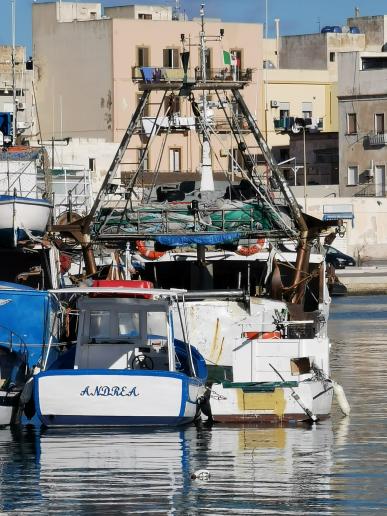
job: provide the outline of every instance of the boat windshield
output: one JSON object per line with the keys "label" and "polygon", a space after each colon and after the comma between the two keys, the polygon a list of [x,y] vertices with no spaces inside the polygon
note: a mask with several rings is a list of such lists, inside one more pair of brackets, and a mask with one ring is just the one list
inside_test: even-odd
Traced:
{"label": "boat windshield", "polygon": [[140,309],[136,310],[90,310],[89,341],[99,343],[103,342],[120,341],[124,342],[129,341],[137,342],[141,341],[145,344],[147,340],[149,345],[154,345],[156,341],[158,346],[165,346],[168,341],[168,314],[164,311],[151,311]]}
{"label": "boat windshield", "polygon": [[147,332],[148,344],[155,346],[165,346],[167,343],[168,328],[167,327],[167,314],[164,312],[147,312]]}
{"label": "boat windshield", "polygon": [[110,335],[110,311],[99,310],[97,311],[90,311],[90,338],[108,338]]}
{"label": "boat windshield", "polygon": [[138,312],[124,312],[122,313],[118,313],[118,332],[119,336],[126,337],[140,337],[140,316]]}

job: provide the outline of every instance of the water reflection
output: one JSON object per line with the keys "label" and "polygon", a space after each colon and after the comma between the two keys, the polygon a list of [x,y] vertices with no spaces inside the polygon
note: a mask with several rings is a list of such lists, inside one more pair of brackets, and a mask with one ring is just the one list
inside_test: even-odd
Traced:
{"label": "water reflection", "polygon": [[[314,427],[296,428],[232,428],[216,427],[212,429],[190,427],[179,431],[131,432],[50,430],[42,433],[29,430],[14,432],[5,429],[0,432],[0,453],[3,458],[1,474],[3,479],[0,489],[1,511],[22,512],[31,509],[37,512],[49,512],[54,506],[56,511],[72,514],[136,513],[189,514],[204,510],[212,514],[246,514],[251,512],[276,513],[282,508],[297,513],[306,503],[312,506],[310,513],[320,513],[329,499],[329,477],[332,466],[331,448],[333,443],[332,424],[328,422]],[[206,482],[191,479],[191,472],[204,468],[211,472],[211,479]]]}
{"label": "water reflection", "polygon": [[[387,421],[386,408],[387,297],[378,296],[374,298],[347,298],[335,303],[331,325],[333,375],[344,387],[352,408],[351,418],[343,418],[336,407],[332,419],[311,427],[263,428],[215,426],[211,429],[191,427],[170,431],[53,429],[42,432],[29,428],[0,430],[0,512],[8,514],[38,513],[43,514],[171,514],[194,515],[204,512],[208,514],[371,514],[387,512],[387,503],[385,494],[387,453],[386,446]],[[191,480],[191,472],[207,468],[211,474],[209,481]]]}

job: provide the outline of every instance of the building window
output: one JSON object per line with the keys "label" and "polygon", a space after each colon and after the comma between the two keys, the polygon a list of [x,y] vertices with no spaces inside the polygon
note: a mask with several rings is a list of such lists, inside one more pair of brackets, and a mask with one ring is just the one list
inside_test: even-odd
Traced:
{"label": "building window", "polygon": [[164,112],[170,114],[175,114],[180,113],[180,97],[176,95],[170,95],[165,99],[164,104]]}
{"label": "building window", "polygon": [[290,115],[290,104],[287,102],[280,102],[279,105],[279,118],[282,119],[288,118]]}
{"label": "building window", "polygon": [[235,49],[231,49],[231,51],[230,51],[234,56],[236,59],[236,65],[238,69],[242,68],[242,50]]}
{"label": "building window", "polygon": [[138,19],[147,20],[152,20],[152,14],[139,13],[138,15]]}
{"label": "building window", "polygon": [[91,171],[95,171],[96,169],[96,159],[94,158],[89,158],[89,170]]}
{"label": "building window", "polygon": [[233,148],[232,151],[232,158],[230,154],[229,153],[228,166],[228,170],[231,172],[235,172],[240,171],[243,167],[244,163],[243,156],[242,152],[238,149]]}
{"label": "building window", "polygon": [[350,166],[348,167],[347,178],[347,186],[354,186],[358,185],[358,166]]}
{"label": "building window", "polygon": [[290,153],[289,148],[280,148],[279,150],[280,156],[280,162],[288,160],[290,157]]}
{"label": "building window", "polygon": [[356,134],[357,132],[357,118],[356,113],[348,113],[347,116],[347,134]]}
{"label": "building window", "polygon": [[374,178],[375,186],[375,196],[378,197],[385,197],[386,187],[385,165],[375,165],[374,174],[375,174]]}
{"label": "building window", "polygon": [[149,48],[147,47],[137,47],[137,66],[142,67],[148,67],[149,65]]}
{"label": "building window", "polygon": [[330,52],[329,58],[330,62],[335,62],[336,53],[334,52]]}
{"label": "building window", "polygon": [[378,134],[382,134],[385,132],[384,129],[384,114],[382,113],[377,113],[379,114],[375,114],[375,133]]}
{"label": "building window", "polygon": [[312,106],[312,102],[302,102],[302,116],[304,119],[311,118],[312,118],[312,110],[313,110]]}
{"label": "building window", "polygon": [[[138,167],[139,172],[146,172],[149,170],[148,163],[149,158],[149,154],[148,152],[145,156],[144,154],[146,150],[142,148],[138,148],[137,151],[137,157],[139,168]],[[143,160],[142,162],[140,161]]]}
{"label": "building window", "polygon": [[180,172],[181,170],[181,149],[179,148],[171,148],[169,149],[170,163],[170,172]]}
{"label": "building window", "polygon": [[166,48],[168,49],[163,49],[163,67],[170,68],[179,68],[179,50],[175,48]]}
{"label": "building window", "polygon": [[[151,97],[148,97],[148,100],[144,107],[144,109],[142,115],[144,117],[149,117],[150,115],[149,102],[149,98]],[[137,105],[139,104],[142,97],[142,94],[137,94],[136,97],[137,101]]]}

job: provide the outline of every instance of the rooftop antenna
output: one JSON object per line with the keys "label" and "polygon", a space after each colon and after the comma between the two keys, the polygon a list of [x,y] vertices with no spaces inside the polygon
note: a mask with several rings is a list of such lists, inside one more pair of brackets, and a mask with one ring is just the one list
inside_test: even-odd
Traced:
{"label": "rooftop antenna", "polygon": [[355,7],[355,16],[356,18],[360,17],[360,11],[359,7]]}
{"label": "rooftop antenna", "polygon": [[[207,122],[207,97],[205,92],[203,89],[203,104],[202,102],[204,129],[203,134],[202,153],[201,176],[201,181],[200,190],[204,192],[207,191],[214,191],[214,184],[211,159],[210,143],[206,134]],[[206,57],[207,53],[206,44],[204,18],[204,10],[205,4],[202,2],[200,10],[201,24],[200,38],[201,72],[201,76],[204,84],[206,81]]]}
{"label": "rooftop antenna", "polygon": [[175,0],[175,7],[173,8],[172,15],[172,20],[176,20],[175,21],[179,20],[180,16],[180,0]]}
{"label": "rooftop antenna", "polygon": [[16,93],[16,77],[15,73],[16,57],[16,45],[15,43],[16,25],[15,4],[16,0],[11,0],[11,4],[12,28],[12,59],[11,57],[12,65],[12,81],[13,103],[12,131],[12,144],[15,145],[16,143],[16,130],[17,126],[16,121],[17,116]]}

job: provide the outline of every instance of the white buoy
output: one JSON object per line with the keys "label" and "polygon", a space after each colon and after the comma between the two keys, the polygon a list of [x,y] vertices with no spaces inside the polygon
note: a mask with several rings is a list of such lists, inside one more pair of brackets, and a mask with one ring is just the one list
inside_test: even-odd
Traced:
{"label": "white buoy", "polygon": [[332,381],[333,389],[338,403],[341,410],[344,415],[348,416],[350,413],[351,409],[347,399],[343,388],[341,385],[334,381]]}
{"label": "white buoy", "polygon": [[191,479],[208,480],[209,480],[210,476],[210,472],[208,470],[202,469],[200,470],[198,470],[191,474]]}

